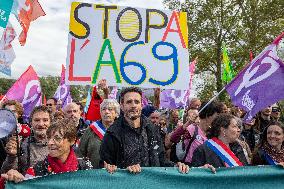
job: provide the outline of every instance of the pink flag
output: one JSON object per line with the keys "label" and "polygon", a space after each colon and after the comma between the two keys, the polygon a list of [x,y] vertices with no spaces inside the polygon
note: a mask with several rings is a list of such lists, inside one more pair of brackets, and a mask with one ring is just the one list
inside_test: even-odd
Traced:
{"label": "pink flag", "polygon": [[192,82],[195,70],[195,66],[197,62],[197,58],[195,58],[193,62],[190,64],[189,68],[190,76],[189,87],[187,97],[188,99],[190,95],[190,91],[192,86]]}
{"label": "pink flag", "polygon": [[42,8],[38,1],[39,0],[17,0],[18,2],[18,19],[21,25],[23,30],[20,35],[19,37],[19,41],[22,46],[25,45],[28,31],[30,26],[30,23],[38,18],[38,17],[46,15]]}
{"label": "pink flag", "polygon": [[8,100],[16,100],[22,104],[24,108],[24,118],[28,118],[31,112],[35,106],[37,106],[41,105],[41,95],[42,97],[41,91],[40,82],[37,75],[32,66],[29,66],[29,67],[20,77],[8,91],[5,96]]}

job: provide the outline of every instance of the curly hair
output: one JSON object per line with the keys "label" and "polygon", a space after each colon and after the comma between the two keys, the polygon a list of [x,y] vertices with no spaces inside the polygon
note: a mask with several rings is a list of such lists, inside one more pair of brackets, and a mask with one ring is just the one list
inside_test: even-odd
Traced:
{"label": "curly hair", "polygon": [[215,119],[212,122],[211,127],[208,131],[207,136],[209,138],[217,137],[219,136],[221,131],[221,127],[225,128],[225,129],[229,127],[230,124],[232,119],[236,119],[234,118],[236,117],[230,114],[223,113],[218,115],[217,115]]}
{"label": "curly hair", "polygon": [[42,105],[43,106],[38,106],[33,109],[30,115],[29,119],[30,125],[32,123],[32,119],[35,113],[42,112],[48,113],[50,120],[51,123],[52,119],[52,115],[49,110],[46,106]]}
{"label": "curly hair", "polygon": [[64,138],[68,139],[69,143],[70,142],[76,139],[77,129],[77,123],[75,119],[65,118],[64,119],[56,121],[57,122],[52,123],[50,127],[48,128],[47,132],[47,136],[49,139],[53,135],[58,131],[63,137]]}
{"label": "curly hair", "polygon": [[9,101],[5,101],[2,105],[2,108],[5,108],[6,106],[10,106],[14,105],[17,113],[19,116],[20,117],[22,116],[23,112],[23,107],[18,101],[14,100],[7,100]]}

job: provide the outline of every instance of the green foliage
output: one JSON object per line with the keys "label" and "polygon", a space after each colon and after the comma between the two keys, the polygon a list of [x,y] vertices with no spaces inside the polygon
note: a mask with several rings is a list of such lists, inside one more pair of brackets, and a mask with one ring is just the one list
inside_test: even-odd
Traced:
{"label": "green foliage", "polygon": [[[48,99],[54,96],[56,90],[59,85],[60,81],[60,77],[48,76],[44,77],[40,77],[41,88],[42,90],[42,94],[46,96],[46,99]],[[85,98],[86,98],[87,94],[87,91],[89,86],[71,86],[71,95],[74,101],[80,101]],[[0,78],[0,94],[6,94],[6,93],[12,86],[15,82],[17,80],[12,79]]]}
{"label": "green foliage", "polygon": [[40,77],[41,88],[42,90],[42,94],[46,96],[46,99],[48,99],[54,96],[56,90],[60,82],[60,77],[48,76],[44,77]]}
{"label": "green foliage", "polygon": [[14,83],[16,80],[12,79],[0,78],[0,94],[5,95],[3,94],[7,94],[6,93]]}
{"label": "green foliage", "polygon": [[[198,60],[196,74],[207,72],[215,77],[215,82],[209,83],[205,79],[203,86],[198,86],[202,89],[200,95],[205,98],[208,94],[208,89],[215,89],[215,92],[221,90],[226,83],[222,82],[221,77],[222,55],[221,50],[222,42],[226,43],[230,59],[237,74],[249,61],[249,50],[251,49],[255,56],[261,52],[266,46],[272,42],[274,38],[282,32],[283,28],[283,14],[283,8],[279,8],[283,0],[196,0],[188,0],[181,5],[182,11],[186,11],[188,14],[189,38],[189,52],[191,60],[198,56]],[[164,0],[165,6],[173,10],[178,10],[180,7],[180,1],[174,0]],[[225,99],[224,95],[220,98]],[[209,87],[210,84],[214,86]]]}

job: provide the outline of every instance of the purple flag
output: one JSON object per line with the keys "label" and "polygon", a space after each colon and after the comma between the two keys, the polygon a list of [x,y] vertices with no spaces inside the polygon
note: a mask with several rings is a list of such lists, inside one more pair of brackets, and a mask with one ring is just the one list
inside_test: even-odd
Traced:
{"label": "purple flag", "polygon": [[186,105],[188,98],[188,90],[175,90],[165,89],[167,90],[163,90],[160,95],[160,107],[165,108],[169,108],[173,109],[181,107],[183,107]]}
{"label": "purple flag", "polygon": [[54,95],[54,98],[58,100],[61,100],[62,102],[63,107],[64,105],[64,104],[68,103],[66,102],[65,102],[70,92],[70,86],[67,86],[65,83],[65,69],[64,65],[62,65],[62,69],[61,76],[60,84],[57,89]]}
{"label": "purple flag", "polygon": [[261,110],[266,107],[284,98],[284,67],[283,58],[282,61],[279,57],[280,41],[284,35],[284,31],[272,44],[268,46],[256,57],[255,57],[247,67],[239,73],[232,82],[225,87],[227,91],[231,97],[233,104],[244,109],[247,113],[244,119],[249,120]]}
{"label": "purple flag", "polygon": [[148,105],[149,103],[147,98],[143,92],[142,95],[142,106],[144,107]]}
{"label": "purple flag", "polygon": [[69,92],[66,99],[63,104],[62,108],[64,108],[67,104],[72,103],[73,99],[72,101],[71,93]]}
{"label": "purple flag", "polygon": [[116,99],[118,90],[118,87],[114,86],[111,92],[108,97],[110,99]]}
{"label": "purple flag", "polygon": [[24,119],[30,118],[29,117],[29,116],[34,107],[37,106],[41,105],[41,95],[42,97],[41,91],[40,82],[37,75],[32,66],[29,66],[29,67],[20,77],[9,90],[6,94],[5,97],[9,100],[16,100],[22,104],[24,109],[24,113],[23,115]]}

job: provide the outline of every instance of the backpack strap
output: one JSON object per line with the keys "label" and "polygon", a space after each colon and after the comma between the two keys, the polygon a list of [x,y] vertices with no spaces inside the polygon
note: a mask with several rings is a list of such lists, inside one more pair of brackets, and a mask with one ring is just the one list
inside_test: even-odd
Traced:
{"label": "backpack strap", "polygon": [[187,147],[185,155],[182,162],[186,162],[185,161],[186,158],[192,143],[196,138],[196,137],[198,134],[198,126],[196,126],[194,125],[195,128],[194,133],[189,142]]}

